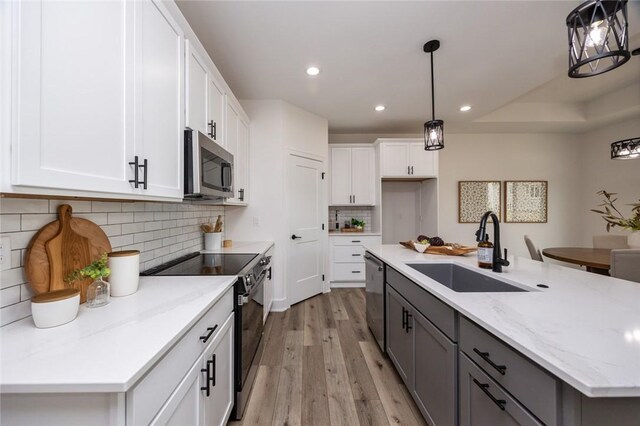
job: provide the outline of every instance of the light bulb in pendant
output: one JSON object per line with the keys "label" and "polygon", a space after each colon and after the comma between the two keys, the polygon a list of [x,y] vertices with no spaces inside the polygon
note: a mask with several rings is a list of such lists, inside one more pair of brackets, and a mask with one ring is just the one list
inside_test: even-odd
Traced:
{"label": "light bulb in pendant", "polygon": [[437,134],[437,132],[433,129],[432,129],[429,134],[429,137],[431,141],[436,141],[438,137]]}
{"label": "light bulb in pendant", "polygon": [[585,42],[586,46],[590,47],[601,46],[604,44],[607,32],[608,26],[606,25],[601,25],[605,21],[599,21],[592,24],[588,35]]}

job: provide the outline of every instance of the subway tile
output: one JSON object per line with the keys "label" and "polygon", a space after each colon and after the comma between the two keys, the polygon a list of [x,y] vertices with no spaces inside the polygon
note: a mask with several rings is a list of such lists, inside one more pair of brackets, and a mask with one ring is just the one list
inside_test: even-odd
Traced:
{"label": "subway tile", "polygon": [[21,217],[21,230],[24,231],[34,230],[38,230],[47,224],[56,220],[57,220],[57,215],[53,214],[22,214]]}
{"label": "subway tile", "polygon": [[145,210],[145,203],[141,202],[130,202],[132,203],[125,202],[127,203],[122,203],[122,212],[144,212]]}
{"label": "subway tile", "polygon": [[139,222],[137,223],[130,223],[122,224],[122,234],[132,234],[142,232],[144,231],[145,222]]}
{"label": "subway tile", "polygon": [[152,202],[146,202],[145,205],[145,211],[148,212],[153,212],[158,211],[162,209],[161,204]]}
{"label": "subway tile", "polygon": [[116,212],[122,212],[122,203],[118,202],[92,201],[92,213],[109,212],[107,213]]}
{"label": "subway tile", "polygon": [[160,239],[165,238],[170,236],[169,230],[156,230],[158,231],[154,231],[154,239]]}
{"label": "subway tile", "polygon": [[177,221],[175,220],[165,220],[163,221],[162,222],[162,228],[164,229],[168,229],[175,228],[177,225]]}
{"label": "subway tile", "polygon": [[154,231],[162,229],[162,222],[160,221],[153,221],[151,222],[145,222],[144,225],[144,230],[147,231]]}
{"label": "subway tile", "polygon": [[73,214],[82,213],[91,213],[92,209],[92,205],[91,201],[77,200],[49,200],[49,213],[57,213],[60,205],[66,204],[71,206]]}
{"label": "subway tile", "polygon": [[11,253],[11,268],[18,268],[23,265],[22,264],[22,251],[24,251],[19,249],[17,250],[12,250]]}
{"label": "subway tile", "polygon": [[113,247],[120,247],[132,244],[134,243],[134,235],[132,234],[128,234],[126,235],[122,235],[111,237],[109,239],[112,246]]}
{"label": "subway tile", "polygon": [[4,326],[11,323],[30,316],[31,314],[30,301],[26,301],[18,303],[0,309],[0,326]]}
{"label": "subway tile", "polygon": [[144,249],[144,244],[142,243],[136,243],[138,244],[134,244],[126,245],[121,247],[121,250],[136,250],[142,252]]}
{"label": "subway tile", "polygon": [[128,213],[108,213],[108,224],[115,224],[130,223],[134,221],[134,213],[130,212],[126,212]]}
{"label": "subway tile", "polygon": [[24,284],[20,285],[20,301],[27,301],[31,299],[34,295],[34,293],[29,284]]}
{"label": "subway tile", "polygon": [[105,225],[101,226],[101,228],[105,233],[108,237],[116,236],[122,234],[122,225],[118,224],[114,224],[116,225]]}
{"label": "subway tile", "polygon": [[24,231],[22,232],[6,233],[2,235],[11,237],[11,245],[12,249],[25,249],[28,245],[31,240],[36,233],[36,231]]}
{"label": "subway tile", "polygon": [[175,236],[171,237],[168,237],[163,239],[162,241],[162,245],[165,246],[169,246],[177,243],[177,237]]}
{"label": "subway tile", "polygon": [[16,213],[20,214],[27,213],[49,213],[49,201],[45,199],[36,199],[14,198],[0,198],[0,213],[5,214]]}
{"label": "subway tile", "polygon": [[0,233],[20,231],[21,221],[21,216],[18,214],[4,214],[0,216]]}
{"label": "subway tile", "polygon": [[171,218],[171,212],[154,212],[154,220],[158,221],[159,220],[167,220]]}
{"label": "subway tile", "polygon": [[143,243],[154,239],[154,233],[155,232],[152,231],[148,232],[144,232],[133,234],[134,238],[134,243]]}
{"label": "subway tile", "polygon": [[107,225],[108,223],[108,214],[106,213],[82,213],[74,216],[78,217],[83,218],[91,221],[98,225]]}
{"label": "subway tile", "polygon": [[144,248],[145,252],[147,251],[154,250],[158,248],[162,247],[162,240],[153,240],[144,243]]}
{"label": "subway tile", "polygon": [[163,204],[162,205],[162,211],[165,212],[173,212],[177,211],[178,207],[178,204],[174,203],[165,203]]}
{"label": "subway tile", "polygon": [[170,254],[170,248],[168,247],[162,247],[155,250],[154,251],[154,258],[160,258],[162,257]]}
{"label": "subway tile", "polygon": [[0,290],[0,308],[20,302],[20,285],[11,287]]}
{"label": "subway tile", "polygon": [[153,221],[153,213],[151,212],[135,212],[134,215],[134,221],[137,222],[144,222]]}

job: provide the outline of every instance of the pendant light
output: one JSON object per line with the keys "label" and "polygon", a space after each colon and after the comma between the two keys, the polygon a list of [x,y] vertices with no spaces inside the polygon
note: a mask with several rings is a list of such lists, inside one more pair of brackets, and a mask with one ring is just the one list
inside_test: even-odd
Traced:
{"label": "pendant light", "polygon": [[568,30],[569,52],[569,77],[578,78],[593,76],[607,72],[620,66],[627,62],[631,56],[628,47],[627,0],[590,0],[583,3],[575,9],[567,16],[566,23]]}
{"label": "pendant light", "polygon": [[611,159],[640,159],[640,137],[638,138],[634,138],[618,141],[611,144]]}
{"label": "pendant light", "polygon": [[424,44],[423,49],[425,53],[430,53],[431,57],[431,84],[432,106],[432,120],[428,121],[424,123],[424,136],[425,150],[431,151],[434,150],[439,150],[444,148],[444,124],[443,120],[435,120],[435,104],[434,81],[433,54],[440,46],[439,40],[432,40]]}

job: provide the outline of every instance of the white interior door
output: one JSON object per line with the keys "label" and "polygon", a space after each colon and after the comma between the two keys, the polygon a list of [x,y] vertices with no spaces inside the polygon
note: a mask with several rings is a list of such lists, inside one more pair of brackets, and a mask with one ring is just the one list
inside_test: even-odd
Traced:
{"label": "white interior door", "polygon": [[290,229],[290,244],[288,268],[289,302],[292,305],[322,292],[323,288],[322,276],[323,272],[322,220],[322,162],[290,155],[288,168],[289,176],[288,181]]}

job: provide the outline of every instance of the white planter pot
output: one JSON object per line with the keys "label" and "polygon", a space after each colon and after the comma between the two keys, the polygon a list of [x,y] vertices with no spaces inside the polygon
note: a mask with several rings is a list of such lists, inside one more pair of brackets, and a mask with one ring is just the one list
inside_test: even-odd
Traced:
{"label": "white planter pot", "polygon": [[630,249],[640,249],[640,231],[633,231],[627,238],[627,245],[628,245]]}
{"label": "white planter pot", "polygon": [[139,278],[139,261],[140,255],[138,250],[128,250],[126,251],[113,252],[108,254],[108,266],[111,270],[111,274],[108,279],[110,286],[110,295],[116,297],[126,296],[134,293],[138,290]]}
{"label": "white planter pot", "polygon": [[222,232],[204,233],[204,250],[213,250],[218,249],[222,247]]}

